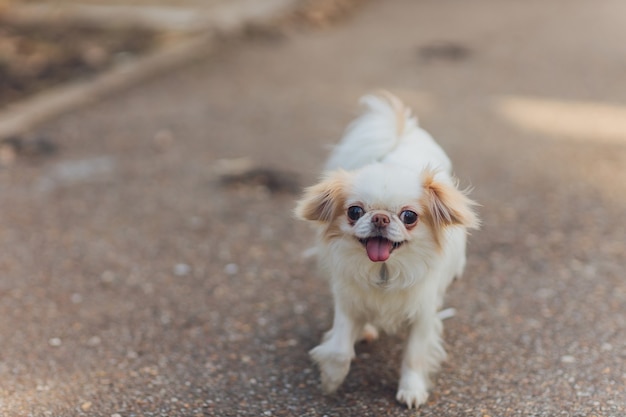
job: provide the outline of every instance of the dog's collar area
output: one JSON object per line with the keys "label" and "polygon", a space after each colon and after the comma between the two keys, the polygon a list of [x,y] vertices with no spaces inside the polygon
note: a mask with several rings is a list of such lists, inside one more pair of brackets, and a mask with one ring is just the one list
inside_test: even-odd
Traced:
{"label": "dog's collar area", "polygon": [[382,286],[386,285],[389,279],[389,273],[388,268],[386,263],[383,263],[379,272],[379,276],[380,280],[379,279],[378,285]]}

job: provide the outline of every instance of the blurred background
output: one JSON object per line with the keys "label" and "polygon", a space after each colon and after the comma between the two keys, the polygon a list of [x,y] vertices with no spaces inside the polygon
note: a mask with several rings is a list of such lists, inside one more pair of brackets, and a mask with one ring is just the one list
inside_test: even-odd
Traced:
{"label": "blurred background", "polygon": [[332,303],[325,279],[317,272],[315,259],[303,256],[314,240],[312,230],[292,218],[292,208],[302,188],[315,182],[329,150],[358,111],[359,96],[384,87],[404,100],[452,159],[460,184],[479,202],[483,228],[470,235],[466,275],[451,287],[445,305],[456,309],[456,316],[446,321],[444,337],[449,356],[419,416],[587,416],[620,417],[626,415],[626,222],[626,3],[622,0],[467,0],[0,0],[0,416],[407,416],[394,399],[404,334],[386,335],[374,344],[358,345],[350,374],[337,396],[320,395],[317,371],[306,356],[332,322]]}

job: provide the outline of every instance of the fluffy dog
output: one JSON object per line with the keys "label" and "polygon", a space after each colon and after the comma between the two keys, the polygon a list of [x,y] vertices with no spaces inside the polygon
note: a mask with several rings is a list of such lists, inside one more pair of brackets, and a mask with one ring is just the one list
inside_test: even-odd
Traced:
{"label": "fluffy dog", "polygon": [[417,407],[427,400],[431,374],[435,372],[446,355],[441,340],[442,322],[437,313],[441,306],[445,290],[454,278],[462,274],[466,260],[465,252],[467,229],[479,227],[479,221],[473,209],[475,203],[459,190],[451,172],[451,162],[443,150],[428,133],[419,127],[416,119],[395,95],[385,94],[363,96],[364,113],[351,124],[329,158],[323,178],[319,183],[307,189],[295,209],[296,217],[318,224],[317,253],[321,267],[329,277],[334,300],[334,317],[332,329],[326,333],[321,344],[310,351],[310,355],[320,368],[322,389],[328,393],[334,392],[345,379],[354,355],[354,344],[358,339],[377,339],[379,329],[391,333],[407,325],[409,333],[402,361],[397,400],[410,408]]}

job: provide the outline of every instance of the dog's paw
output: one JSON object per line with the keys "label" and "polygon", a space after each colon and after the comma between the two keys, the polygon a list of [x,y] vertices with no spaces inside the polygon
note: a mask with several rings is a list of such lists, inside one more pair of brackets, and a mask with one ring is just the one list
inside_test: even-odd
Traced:
{"label": "dog's paw", "polygon": [[326,350],[323,344],[309,351],[311,357],[317,364],[319,368],[321,377],[321,386],[323,391],[327,394],[335,392],[344,380],[349,371],[351,359],[349,355],[339,353]]}
{"label": "dog's paw", "polygon": [[428,397],[428,385],[427,381],[420,373],[408,370],[403,370],[396,398],[401,403],[406,404],[409,409],[414,407],[416,408],[427,401]]}
{"label": "dog's paw", "polygon": [[379,332],[377,328],[372,325],[368,323],[364,327],[359,340],[368,343],[373,342],[373,341],[378,339],[379,337]]}
{"label": "dog's paw", "polygon": [[412,391],[401,389],[399,389],[396,396],[397,401],[406,405],[409,410],[414,407],[417,408],[422,404],[426,402],[428,398],[428,392],[424,390],[425,391]]}

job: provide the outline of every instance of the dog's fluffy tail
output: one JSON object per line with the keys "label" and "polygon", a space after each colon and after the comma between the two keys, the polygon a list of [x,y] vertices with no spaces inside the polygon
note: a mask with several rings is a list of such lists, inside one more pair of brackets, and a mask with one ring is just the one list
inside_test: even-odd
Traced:
{"label": "dog's fluffy tail", "polygon": [[411,110],[407,107],[395,96],[387,92],[382,92],[378,94],[367,95],[361,98],[360,102],[365,108],[364,112],[349,125],[341,141],[334,149],[326,165],[326,169],[331,170],[342,168],[348,170],[356,169],[360,167],[380,160],[395,149],[405,136],[416,129],[418,125],[417,119],[411,114]]}

